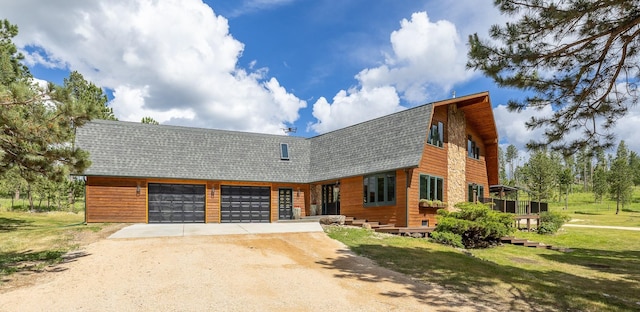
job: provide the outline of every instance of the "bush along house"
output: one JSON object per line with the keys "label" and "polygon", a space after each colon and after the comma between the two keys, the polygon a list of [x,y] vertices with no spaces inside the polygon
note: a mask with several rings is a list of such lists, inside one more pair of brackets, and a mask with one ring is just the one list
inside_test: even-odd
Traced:
{"label": "bush along house", "polygon": [[310,138],[101,120],[92,121],[77,130],[76,146],[90,153],[91,166],[86,170],[86,222],[179,223],[274,222],[299,216],[340,214],[375,222],[413,227],[434,226],[436,210],[441,207],[451,209],[457,202],[480,200],[490,185],[498,184],[498,138],[488,91],[422,105]]}

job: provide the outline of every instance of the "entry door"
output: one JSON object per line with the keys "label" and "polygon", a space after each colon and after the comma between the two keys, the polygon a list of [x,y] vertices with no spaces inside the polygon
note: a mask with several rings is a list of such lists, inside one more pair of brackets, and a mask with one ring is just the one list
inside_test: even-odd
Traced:
{"label": "entry door", "polygon": [[289,188],[280,188],[279,191],[279,220],[288,220],[293,219],[292,207],[293,203],[293,195],[292,197],[293,190]]}
{"label": "entry door", "polygon": [[340,214],[340,205],[339,186],[336,184],[328,184],[322,186],[322,215],[336,215]]}

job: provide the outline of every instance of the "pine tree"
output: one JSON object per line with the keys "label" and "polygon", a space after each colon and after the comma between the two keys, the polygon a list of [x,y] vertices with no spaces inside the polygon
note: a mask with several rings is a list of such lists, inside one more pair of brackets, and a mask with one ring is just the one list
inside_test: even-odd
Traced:
{"label": "pine tree", "polygon": [[593,190],[595,201],[601,203],[604,195],[608,193],[609,186],[607,180],[608,168],[606,159],[603,151],[601,150],[596,153],[597,164],[594,171],[593,182]]}
{"label": "pine tree", "polygon": [[633,181],[631,171],[629,165],[629,153],[624,141],[621,141],[616,152],[616,156],[613,160],[610,171],[608,175],[609,191],[612,199],[616,201],[616,214],[619,214],[621,207],[630,201],[633,189]]}
{"label": "pine tree", "polygon": [[555,186],[555,180],[557,176],[556,169],[551,159],[545,150],[536,150],[530,157],[529,161],[523,166],[523,176],[526,187],[530,192],[533,198],[537,199],[539,201],[547,200],[551,198],[552,192]]}
{"label": "pine tree", "polygon": [[516,147],[512,144],[507,147],[505,158],[506,162],[509,164],[510,172],[509,171],[510,177],[511,182],[512,181],[511,185],[516,185],[515,180],[515,173],[514,162],[517,160],[518,156],[518,151]]}
{"label": "pine tree", "polygon": [[64,86],[49,85],[43,88],[36,85],[29,71],[21,62],[23,57],[12,42],[18,31],[18,27],[5,20],[0,23],[0,173],[10,170],[17,170],[22,178],[30,183],[35,182],[41,175],[53,181],[64,181],[70,172],[80,174],[89,164],[87,152],[73,148],[74,130],[92,118],[109,118],[108,111],[105,106],[107,100],[101,89],[88,82],[77,72],[73,72],[64,82]]}
{"label": "pine tree", "polygon": [[144,117],[141,119],[141,123],[145,124],[149,124],[158,125],[159,123],[151,117],[150,117],[146,116],[148,117]]}
{"label": "pine tree", "polygon": [[499,178],[500,184],[506,184],[507,179],[506,168],[505,154],[504,150],[500,147],[498,147],[498,151],[499,169]]}
{"label": "pine tree", "polygon": [[[543,140],[529,142],[529,148],[545,145],[568,154],[587,146],[606,148],[613,146],[615,136],[609,131],[618,119],[626,114],[629,107],[638,103],[638,92],[635,87],[638,78],[640,22],[640,5],[639,1],[619,0],[549,0],[495,0],[495,4],[503,14],[513,16],[516,20],[505,25],[493,25],[490,30],[492,41],[480,39],[476,33],[469,37],[470,46],[468,67],[480,70],[502,87],[514,87],[532,94],[523,100],[513,100],[508,103],[509,110],[519,111],[527,107],[532,108],[553,107],[553,114],[532,119],[526,124],[530,128],[546,128]],[[575,132],[583,134],[575,139],[566,135]]]}
{"label": "pine tree", "polygon": [[640,156],[634,151],[630,151],[629,158],[629,163],[633,178],[633,182],[635,186],[640,185]]}

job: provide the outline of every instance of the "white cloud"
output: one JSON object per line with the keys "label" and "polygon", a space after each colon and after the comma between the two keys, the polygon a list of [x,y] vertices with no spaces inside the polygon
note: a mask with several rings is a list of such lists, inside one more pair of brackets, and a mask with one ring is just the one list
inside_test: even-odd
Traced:
{"label": "white cloud", "polygon": [[3,4],[3,12],[7,18],[20,27],[20,34],[15,41],[17,45],[39,47],[28,55],[28,61],[52,68],[65,63],[70,69],[79,71],[89,80],[100,86],[114,90],[114,100],[110,103],[117,117],[123,120],[139,121],[143,116],[150,116],[161,122],[176,124],[261,132],[280,133],[285,124],[296,122],[299,110],[307,104],[285,90],[274,77],[268,80],[266,68],[248,72],[237,65],[244,45],[231,36],[226,18],[215,14],[212,9],[200,0],[74,1],[63,3],[51,3],[32,0],[25,0],[18,3]]}
{"label": "white cloud", "polygon": [[[494,108],[494,116],[499,133],[500,141],[515,145],[524,159],[528,159],[526,145],[530,140],[539,140],[543,139],[544,129],[540,128],[533,130],[526,129],[525,123],[533,117],[549,116],[553,113],[552,109],[549,105],[539,111],[532,109],[526,109],[521,112],[509,112],[505,105],[500,105]],[[618,120],[616,125],[609,131],[615,135],[615,147],[607,152],[614,153],[620,140],[624,140],[630,150],[640,152],[640,141],[637,140],[637,135],[640,131],[640,107],[636,106],[631,106],[626,116]],[[565,134],[565,140],[570,140],[578,138],[582,135],[579,128],[577,132],[575,131]],[[507,146],[502,146],[505,150]]]}
{"label": "white cloud", "polygon": [[399,99],[394,88],[389,86],[384,86],[371,89],[365,88],[346,91],[342,90],[333,98],[333,103],[331,104],[323,97],[319,98],[313,106],[313,116],[319,121],[308,126],[318,133],[322,133],[385,115],[404,109],[399,103]]}
{"label": "white cloud", "polygon": [[393,52],[387,56],[383,64],[377,67],[364,69],[355,76],[358,82],[358,86],[347,91],[341,90],[334,98],[333,103],[329,103],[324,97],[314,103],[313,114],[318,121],[309,127],[318,132],[325,132],[403,109],[400,103],[400,97],[411,105],[427,103],[446,93],[455,84],[468,80],[472,74],[466,70],[466,49],[457,32],[455,25],[448,21],[444,20],[431,22],[426,12],[413,13],[410,20],[404,19],[400,22],[400,29],[393,31],[389,37]]}
{"label": "white cloud", "polygon": [[550,106],[546,106],[542,110],[538,111],[534,109],[525,109],[520,112],[510,112],[505,105],[499,105],[493,109],[495,120],[501,141],[505,141],[517,147],[519,151],[526,151],[526,144],[532,140],[540,140],[544,133],[543,129],[528,130],[524,124],[533,117],[539,117],[552,114],[552,110]]}
{"label": "white cloud", "polygon": [[412,13],[411,20],[403,19],[401,23],[401,29],[391,32],[390,39],[394,54],[387,58],[384,65],[373,69],[366,69],[359,73],[357,77],[364,86],[394,85],[407,101],[413,104],[419,104],[424,103],[430,98],[429,89],[434,89],[436,94],[449,90],[454,83],[464,81],[470,77],[470,73],[466,71],[466,49],[462,43],[456,30],[456,26],[450,22],[445,20],[430,22],[426,12]]}

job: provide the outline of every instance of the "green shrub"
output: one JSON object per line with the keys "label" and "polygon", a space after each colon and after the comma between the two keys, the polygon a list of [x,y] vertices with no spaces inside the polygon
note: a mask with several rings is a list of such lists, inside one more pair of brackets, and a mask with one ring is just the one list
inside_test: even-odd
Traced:
{"label": "green shrub", "polygon": [[460,235],[449,232],[433,232],[431,233],[430,234],[430,238],[434,241],[441,244],[453,246],[454,247],[463,248],[464,246],[462,242],[462,238]]}
{"label": "green shrub", "polygon": [[465,248],[484,248],[496,245],[500,242],[500,238],[512,234],[514,230],[513,223],[513,217],[511,214],[494,211],[484,204],[478,203],[460,203],[455,206],[460,210],[452,212],[442,209],[438,210],[438,223],[434,233],[443,233],[447,232],[459,235]]}
{"label": "green shrub", "polygon": [[561,228],[563,224],[571,219],[569,216],[556,212],[542,212],[540,215],[540,224],[538,228],[538,234],[553,234],[557,232]]}

